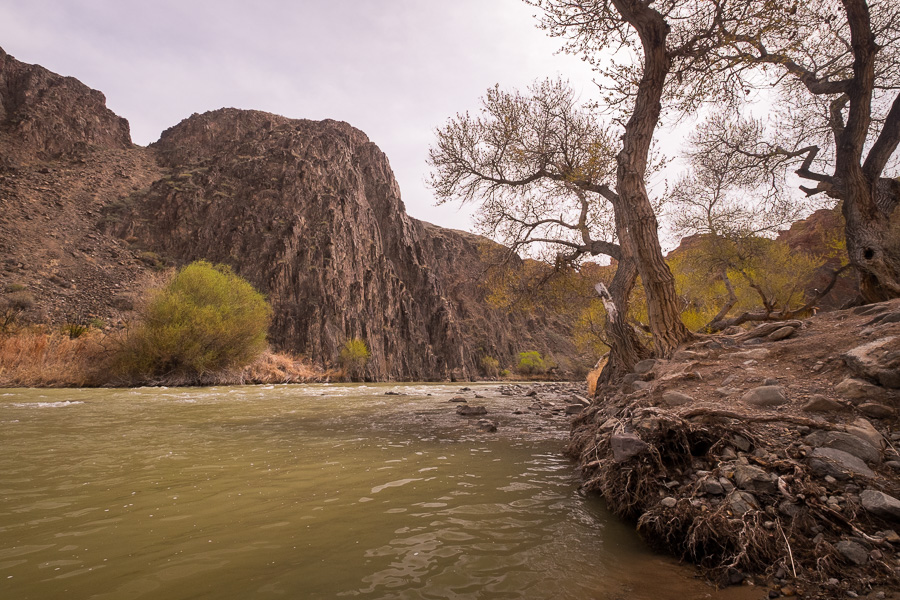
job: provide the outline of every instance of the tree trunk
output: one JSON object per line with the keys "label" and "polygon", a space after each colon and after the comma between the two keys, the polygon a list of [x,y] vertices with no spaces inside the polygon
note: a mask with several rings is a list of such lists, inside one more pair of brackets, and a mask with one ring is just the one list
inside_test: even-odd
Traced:
{"label": "tree trunk", "polygon": [[835,130],[836,146],[834,180],[839,195],[843,200],[848,256],[860,274],[860,291],[865,301],[876,302],[900,296],[900,215],[895,216],[898,194],[895,186],[879,177],[888,157],[896,149],[900,106],[896,100],[869,158],[862,165],[862,156],[871,124],[871,107],[875,82],[875,59],[879,49],[872,31],[869,11],[865,0],[843,0],[851,35],[851,46],[854,58],[852,84],[846,93],[849,99],[846,125]]}
{"label": "tree trunk", "polygon": [[666,43],[669,27],[661,15],[640,0],[612,0],[615,7],[640,36],[644,52],[643,71],[632,114],[625,126],[622,149],[617,157],[617,191],[621,200],[614,207],[617,215],[621,214],[624,224],[624,235],[630,239],[639,272],[646,294],[650,327],[655,346],[655,355],[662,357],[669,357],[679,345],[693,337],[680,318],[673,276],[664,260],[658,237],[658,224],[645,187],[646,170],[652,138],[660,116],[663,89],[671,64],[666,48]]}
{"label": "tree trunk", "polygon": [[845,233],[850,262],[856,266],[860,275],[860,293],[865,302],[877,302],[900,297],[900,213],[895,207],[891,214],[885,215],[876,207],[872,197],[872,191],[864,180],[850,185],[845,184],[843,211],[846,224]]}
{"label": "tree trunk", "polygon": [[[598,389],[604,384],[618,384],[627,373],[632,372],[636,363],[650,357],[650,351],[642,342],[627,318],[630,296],[637,280],[637,267],[623,247],[623,260],[619,261],[615,274],[608,291],[611,307],[607,306],[606,334],[611,344],[609,358],[597,383]],[[604,305],[608,301],[604,297]]]}

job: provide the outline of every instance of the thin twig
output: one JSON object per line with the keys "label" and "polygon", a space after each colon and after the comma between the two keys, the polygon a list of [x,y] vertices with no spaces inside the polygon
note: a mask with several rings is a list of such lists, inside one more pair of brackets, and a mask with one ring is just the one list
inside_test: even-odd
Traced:
{"label": "thin twig", "polygon": [[795,579],[797,578],[797,574],[795,565],[790,544],[788,539],[779,521],[778,523],[778,527],[785,541],[788,551],[789,556],[791,563],[793,574]]}

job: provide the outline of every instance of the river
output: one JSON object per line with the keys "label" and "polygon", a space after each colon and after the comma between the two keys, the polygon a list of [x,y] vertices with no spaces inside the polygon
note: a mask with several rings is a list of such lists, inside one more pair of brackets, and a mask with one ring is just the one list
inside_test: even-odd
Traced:
{"label": "river", "polygon": [[497,385],[477,385],[462,394],[485,407],[500,426],[496,434],[477,430],[474,419],[457,416],[450,398],[461,394],[459,385],[334,385],[330,384],[164,389],[0,390],[0,599],[9,600],[155,599],[346,598],[377,599],[629,599],[748,598],[747,589],[718,592],[693,577],[691,569],[648,551],[629,526],[608,515],[601,500],[580,495],[573,466],[562,454],[568,429],[565,417],[544,418],[526,410],[529,400],[501,395]]}

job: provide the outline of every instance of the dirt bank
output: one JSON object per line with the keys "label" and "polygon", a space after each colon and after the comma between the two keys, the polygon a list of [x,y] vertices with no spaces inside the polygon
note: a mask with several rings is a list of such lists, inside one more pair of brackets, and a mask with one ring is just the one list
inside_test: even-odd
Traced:
{"label": "dirt bank", "polygon": [[900,580],[900,464],[897,410],[900,394],[900,300],[844,311],[838,311],[780,326],[765,325],[755,330],[703,338],[666,361],[643,361],[620,387],[599,390],[598,400],[575,420],[569,450],[579,461],[586,489],[602,494],[613,511],[634,523],[649,543],[699,565],[717,582],[735,584],[743,582],[766,586],[769,596],[843,597],[892,595]]}

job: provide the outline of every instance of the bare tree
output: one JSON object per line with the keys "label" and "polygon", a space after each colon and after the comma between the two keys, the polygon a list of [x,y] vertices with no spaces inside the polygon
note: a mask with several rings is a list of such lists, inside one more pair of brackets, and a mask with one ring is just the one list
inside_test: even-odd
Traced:
{"label": "bare tree", "polygon": [[809,0],[773,6],[769,15],[761,15],[751,25],[754,32],[723,36],[723,43],[709,59],[736,88],[777,87],[781,106],[779,127],[771,136],[761,135],[754,139],[722,135],[720,142],[746,152],[746,156],[769,162],[771,169],[791,167],[813,185],[800,186],[809,196],[824,192],[842,202],[849,259],[860,275],[860,289],[863,301],[877,301],[900,296],[900,214],[895,210],[900,202],[900,182],[890,176],[897,174],[897,150],[900,133],[900,4],[886,0],[873,2],[871,6],[864,0]]}
{"label": "bare tree", "polygon": [[621,374],[650,353],[627,320],[628,301],[638,276],[629,239],[620,239],[621,220],[612,209],[619,196],[612,188],[617,168],[615,153],[619,131],[598,121],[592,111],[580,105],[566,82],[549,80],[534,84],[527,94],[491,89],[482,100],[482,111],[477,115],[458,115],[436,133],[436,142],[428,155],[432,169],[431,184],[442,203],[454,199],[479,203],[478,226],[481,232],[505,244],[512,252],[525,250],[557,265],[571,264],[586,256],[606,255],[616,260],[618,267],[608,291],[607,335],[612,344],[610,373]]}
{"label": "bare tree", "polygon": [[604,77],[607,88],[606,105],[617,110],[624,123],[621,141],[616,157],[616,198],[610,200],[615,212],[620,243],[629,245],[646,294],[650,327],[657,355],[666,356],[692,335],[681,322],[673,277],[663,258],[658,236],[658,222],[646,188],[649,155],[653,137],[662,114],[664,100],[683,110],[693,110],[703,99],[732,97],[733,92],[728,86],[709,84],[720,79],[712,70],[709,59],[713,50],[723,43],[721,33],[723,29],[745,34],[743,23],[756,21],[767,8],[761,3],[732,0],[697,0],[650,2],[642,0],[525,0],[544,11],[543,26],[553,35],[568,38],[567,50],[580,55],[596,66]]}
{"label": "bare tree", "polygon": [[[764,282],[777,264],[785,268],[784,260],[791,261],[792,257],[785,256],[778,262],[772,241],[764,238],[797,221],[809,207],[809,202],[797,202],[784,179],[785,169],[773,169],[774,164],[784,162],[785,156],[773,154],[757,156],[736,149],[761,138],[766,126],[761,120],[733,116],[720,111],[712,115],[704,124],[690,135],[686,152],[687,170],[674,184],[668,198],[667,209],[675,232],[682,236],[700,236],[692,247],[692,262],[723,282],[727,294],[719,311],[703,329],[716,331],[749,321],[785,320],[795,318],[811,309],[832,289],[844,267],[832,271],[830,281],[800,306],[794,305],[797,294],[805,282],[803,275],[812,276],[810,271],[798,267],[816,260],[810,257],[793,256],[795,272],[790,275],[794,280],[788,287],[793,293],[778,294]],[[732,276],[740,279],[757,294],[759,308],[731,317],[727,316],[739,302]]]}

